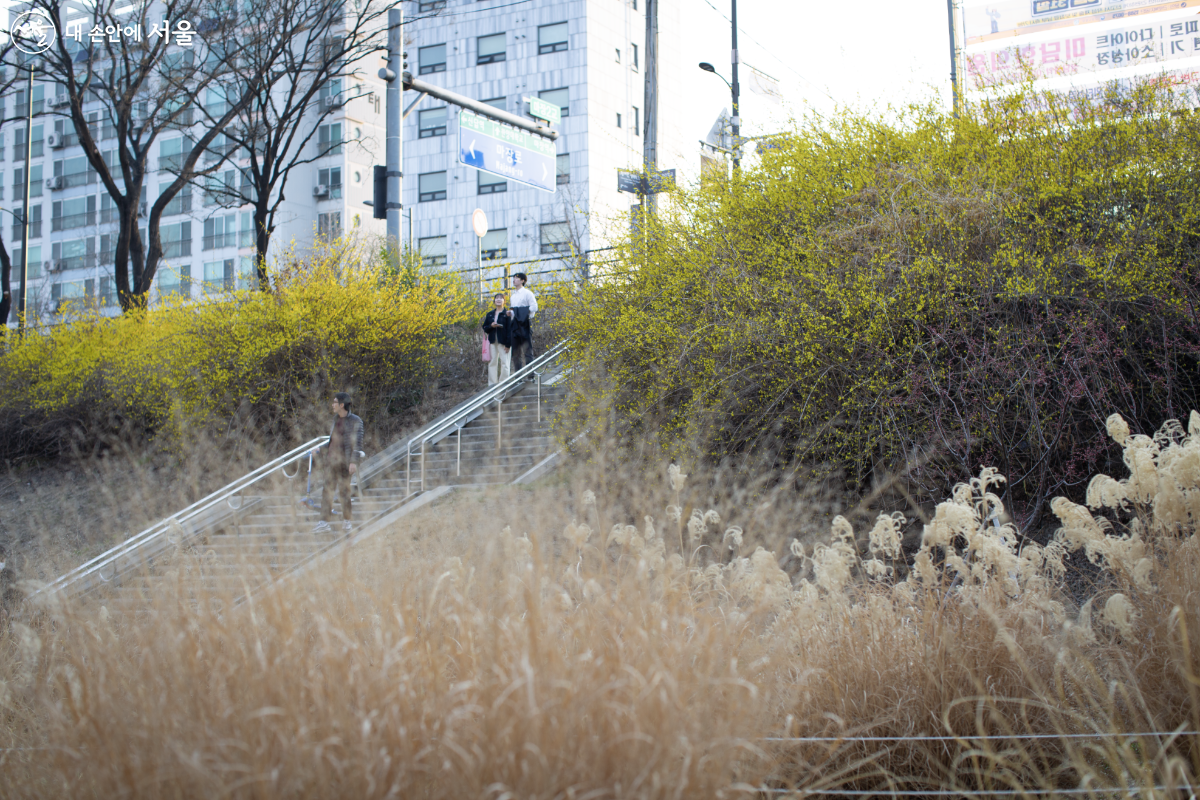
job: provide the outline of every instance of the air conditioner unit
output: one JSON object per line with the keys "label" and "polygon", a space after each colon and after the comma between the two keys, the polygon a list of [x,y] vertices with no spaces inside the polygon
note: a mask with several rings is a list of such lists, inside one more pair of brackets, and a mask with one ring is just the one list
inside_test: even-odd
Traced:
{"label": "air conditioner unit", "polygon": [[329,197],[329,186],[322,184],[313,187],[313,197]]}
{"label": "air conditioner unit", "polygon": [[147,205],[144,203],[140,204],[137,212],[137,218],[145,218],[147,215]]}
{"label": "air conditioner unit", "polygon": [[69,96],[65,95],[59,95],[48,100],[48,105],[53,108],[63,107],[69,105],[70,101]]}
{"label": "air conditioner unit", "polygon": [[64,138],[62,134],[55,132],[50,132],[47,136],[46,143],[50,148],[57,149],[64,146]]}
{"label": "air conditioner unit", "polygon": [[63,262],[60,260],[53,260],[46,262],[47,272],[60,272],[63,268]]}
{"label": "air conditioner unit", "polygon": [[48,272],[55,271],[56,266],[58,262],[48,260],[43,262],[43,271]]}
{"label": "air conditioner unit", "polygon": [[63,176],[53,176],[45,178],[44,184],[46,189],[53,190],[58,190],[63,188],[65,182]]}
{"label": "air conditioner unit", "polygon": [[327,97],[323,98],[322,104],[324,110],[331,110],[341,106],[340,97],[337,95],[332,95]]}

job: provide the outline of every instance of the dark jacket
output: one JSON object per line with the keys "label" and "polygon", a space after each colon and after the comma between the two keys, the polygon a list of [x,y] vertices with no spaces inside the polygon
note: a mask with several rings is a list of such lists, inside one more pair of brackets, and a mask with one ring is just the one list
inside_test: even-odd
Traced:
{"label": "dark jacket", "polygon": [[513,313],[510,323],[510,335],[513,340],[531,340],[531,319],[529,313],[529,307],[525,306],[520,306],[510,309]]}
{"label": "dark jacket", "polygon": [[[363,421],[356,414],[350,413],[344,418],[335,418],[330,434],[329,463],[339,465],[358,464],[362,457],[364,426]],[[338,436],[338,422],[342,423],[343,429],[348,435]]]}
{"label": "dark jacket", "polygon": [[506,347],[511,347],[511,337],[512,323],[508,316],[507,308],[500,313],[500,327],[492,329],[491,325],[496,315],[495,308],[487,313],[481,325],[491,344],[499,344]]}

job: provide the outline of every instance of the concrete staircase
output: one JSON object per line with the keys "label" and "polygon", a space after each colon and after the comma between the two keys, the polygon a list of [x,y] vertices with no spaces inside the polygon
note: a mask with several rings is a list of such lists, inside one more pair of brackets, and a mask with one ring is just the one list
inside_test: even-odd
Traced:
{"label": "concrete staircase", "polygon": [[310,448],[295,451],[234,484],[130,540],[62,578],[40,592],[61,591],[90,596],[116,613],[135,613],[148,608],[147,601],[165,592],[181,592],[197,601],[221,606],[240,601],[278,578],[382,530],[397,519],[455,489],[530,481],[553,468],[559,450],[551,432],[552,420],[565,395],[564,375],[557,363],[561,346],[499,386],[491,387],[407,439],[395,443],[361,464],[352,502],[353,524],[349,534],[341,530],[340,503],[334,503],[333,531],[321,533],[313,531],[319,517],[321,463],[313,462],[311,493],[303,495]]}

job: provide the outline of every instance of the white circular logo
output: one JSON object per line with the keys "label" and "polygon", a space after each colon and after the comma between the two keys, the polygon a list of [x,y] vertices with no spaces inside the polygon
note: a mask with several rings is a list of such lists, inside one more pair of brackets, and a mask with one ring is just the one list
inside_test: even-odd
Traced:
{"label": "white circular logo", "polygon": [[22,52],[31,55],[37,55],[43,53],[51,47],[57,35],[56,28],[48,14],[42,9],[35,9],[21,13],[15,20],[11,32],[12,40],[15,47]]}

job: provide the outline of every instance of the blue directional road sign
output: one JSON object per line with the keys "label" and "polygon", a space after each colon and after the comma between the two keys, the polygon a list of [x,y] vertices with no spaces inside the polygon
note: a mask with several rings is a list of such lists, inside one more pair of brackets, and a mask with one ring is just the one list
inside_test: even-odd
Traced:
{"label": "blue directional road sign", "polygon": [[556,192],[556,150],[553,140],[492,120],[464,109],[459,111],[459,160],[463,164],[552,193]]}

